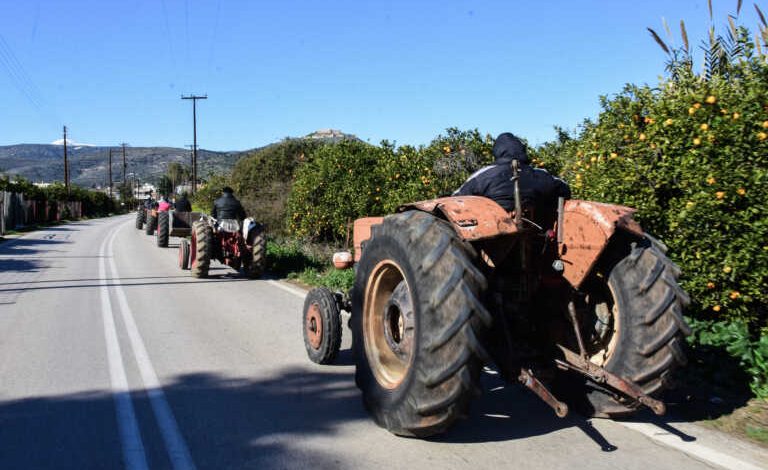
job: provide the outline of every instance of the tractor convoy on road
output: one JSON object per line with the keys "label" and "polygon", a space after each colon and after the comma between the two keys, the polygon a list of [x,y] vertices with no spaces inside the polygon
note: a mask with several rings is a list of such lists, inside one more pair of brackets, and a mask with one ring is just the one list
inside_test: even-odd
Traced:
{"label": "tractor convoy on road", "polygon": [[[403,205],[391,216],[358,218],[353,225],[353,252],[337,252],[332,263],[338,268],[354,268],[356,280],[350,292],[335,292],[320,286],[306,295],[302,316],[303,341],[310,361],[320,364],[332,364],[340,351],[343,326],[341,312],[348,312],[356,379],[364,404],[376,423],[395,434],[423,438],[446,431],[459,417],[466,416],[471,400],[479,393],[482,367],[493,367],[506,381],[522,384],[549,405],[557,416],[564,417],[573,409],[592,417],[622,417],[645,407],[659,415],[666,412],[659,395],[672,384],[674,370],[686,363],[683,337],[691,333],[682,313],[690,299],[678,284],[679,268],[667,258],[665,245],[646,233],[632,217],[634,210],[623,206],[560,198],[551,226],[541,226],[521,207],[517,188],[515,210],[510,213],[491,199],[478,196],[452,196]],[[207,277],[213,259],[256,279],[264,273],[266,251],[264,227],[252,220],[218,220],[201,212],[159,212],[148,208],[136,214],[136,227],[156,236],[158,246],[168,247],[168,237],[179,237],[179,266],[197,277]]]}
{"label": "tractor convoy on road", "polygon": [[203,278],[208,277],[211,261],[215,260],[242,273],[252,279],[259,278],[264,272],[266,265],[266,240],[263,226],[250,217],[241,222],[230,219],[218,220],[209,215],[200,212],[160,211],[155,208],[140,208],[136,215],[136,229],[140,230],[144,229],[147,235],[155,235],[157,247],[169,247],[169,237],[178,237],[178,266],[183,270],[189,270],[193,277]]}

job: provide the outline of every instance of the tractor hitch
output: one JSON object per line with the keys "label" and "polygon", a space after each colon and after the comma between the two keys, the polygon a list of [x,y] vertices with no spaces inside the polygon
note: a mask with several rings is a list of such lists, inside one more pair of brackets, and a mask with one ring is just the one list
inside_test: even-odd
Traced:
{"label": "tractor hitch", "polygon": [[555,361],[558,367],[564,370],[571,370],[579,373],[595,383],[609,387],[614,390],[651,409],[655,414],[660,416],[665,414],[666,410],[666,406],[662,401],[654,399],[643,392],[638,385],[629,380],[618,376],[611,373],[571,350],[560,345],[558,345],[564,355],[565,360],[556,359]]}
{"label": "tractor hitch", "polygon": [[520,372],[518,379],[521,383],[538,396],[553,409],[558,417],[563,418],[567,416],[569,412],[569,409],[567,405],[556,398],[547,387],[536,378],[531,370],[523,368]]}

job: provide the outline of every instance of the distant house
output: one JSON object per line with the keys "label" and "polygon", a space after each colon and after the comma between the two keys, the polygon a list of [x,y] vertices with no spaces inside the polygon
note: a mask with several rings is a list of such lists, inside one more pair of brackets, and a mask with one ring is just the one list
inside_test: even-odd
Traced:
{"label": "distant house", "polygon": [[356,136],[350,134],[346,134],[340,130],[327,128],[329,129],[320,129],[306,136],[307,139],[335,141],[346,139],[356,139]]}

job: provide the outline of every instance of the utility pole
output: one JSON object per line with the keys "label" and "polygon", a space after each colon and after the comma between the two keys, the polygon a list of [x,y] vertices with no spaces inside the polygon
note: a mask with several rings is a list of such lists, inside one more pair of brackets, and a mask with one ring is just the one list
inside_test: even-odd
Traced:
{"label": "utility pole", "polygon": [[197,153],[196,130],[196,101],[199,99],[207,99],[207,95],[192,95],[186,96],[182,95],[180,99],[191,99],[193,103],[193,155],[192,174],[193,180],[192,187],[192,191],[193,195],[196,191],[197,179]]}
{"label": "utility pole", "polygon": [[66,190],[68,196],[70,195],[69,172],[68,158],[67,153],[67,129],[66,124],[63,128],[63,142],[64,148],[63,146],[64,156],[64,182]]}
{"label": "utility pole", "polygon": [[191,170],[195,167],[194,162],[195,164],[194,150],[192,150],[196,147],[193,145],[186,145],[190,150],[190,170]]}
{"label": "utility pole", "polygon": [[110,200],[111,200],[113,196],[112,191],[113,184],[112,179],[112,149],[110,146],[109,151],[109,159],[108,174],[109,190],[109,194]]}
{"label": "utility pole", "polygon": [[126,156],[125,149],[127,144],[125,143],[121,143],[122,151],[122,159],[123,171],[122,169],[123,177],[122,182],[123,186],[127,189],[129,188],[126,177]]}

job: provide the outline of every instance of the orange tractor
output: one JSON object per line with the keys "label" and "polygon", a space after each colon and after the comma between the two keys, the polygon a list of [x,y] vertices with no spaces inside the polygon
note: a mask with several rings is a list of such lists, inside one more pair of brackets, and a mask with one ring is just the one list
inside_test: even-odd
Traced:
{"label": "orange tractor", "polygon": [[354,224],[356,282],[349,294],[333,293],[324,288],[313,289],[305,300],[303,316],[304,343],[311,360],[323,364],[333,362],[339,349],[342,327],[340,311],[349,311],[356,368],[355,378],[365,406],[379,425],[398,435],[425,437],[445,431],[458,417],[466,414],[469,402],[478,389],[482,365],[493,365],[506,380],[523,384],[550,405],[558,416],[565,417],[572,407],[592,416],[617,417],[647,407],[657,414],[665,413],[665,405],[657,397],[670,383],[672,371],[686,362],[683,337],[691,332],[682,315],[690,297],[678,286],[679,268],[665,256],[666,247],[645,232],[632,217],[635,210],[622,206],[575,200],[560,201],[550,227],[538,225],[521,206],[517,190],[515,211],[509,213],[490,199],[478,196],[441,198],[404,205],[393,216],[358,219]]}

